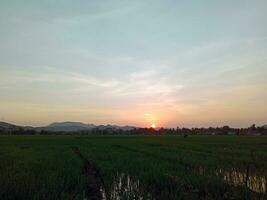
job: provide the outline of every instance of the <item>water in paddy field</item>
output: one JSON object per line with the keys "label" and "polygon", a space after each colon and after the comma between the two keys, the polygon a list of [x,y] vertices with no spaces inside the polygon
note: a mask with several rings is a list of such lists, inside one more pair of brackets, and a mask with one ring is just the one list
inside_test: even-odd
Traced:
{"label": "water in paddy field", "polygon": [[137,179],[132,177],[125,173],[117,173],[114,177],[110,192],[110,198],[108,198],[112,200],[129,199],[136,199],[140,200],[147,199],[152,199],[152,197],[150,193],[145,192],[140,184],[140,181]]}
{"label": "water in paddy field", "polygon": [[[241,169],[231,168],[228,169],[218,168],[214,170],[208,169],[204,167],[198,167],[194,173],[204,176],[209,177],[218,177],[224,182],[235,187],[236,186],[241,186],[246,187],[252,191],[258,193],[267,193],[267,175],[260,175],[251,169],[244,169],[246,168]],[[144,187],[140,184],[140,180],[134,177],[133,177],[126,173],[116,173],[113,178],[113,180],[108,192],[101,186],[100,191],[102,196],[102,200],[106,200],[108,199],[112,200],[131,199],[143,200],[148,199],[153,199],[152,193],[145,191]]]}
{"label": "water in paddy field", "polygon": [[145,192],[140,184],[139,180],[135,178],[134,178],[129,175],[125,173],[118,173],[114,176],[113,181],[110,189],[108,193],[103,187],[100,188],[100,192],[102,197],[102,200],[108,200],[106,199],[112,200],[116,200],[127,199],[131,200],[133,199],[140,200],[153,199],[151,194],[149,192]]}
{"label": "water in paddy field", "polygon": [[257,173],[258,172],[249,168],[243,169],[232,168],[228,169],[219,168],[213,171],[207,170],[203,167],[199,167],[199,171],[198,172],[200,175],[215,176],[219,177],[225,182],[230,185],[237,186],[242,186],[246,187],[252,191],[254,192],[261,193],[266,193],[267,191],[267,175],[261,175]]}

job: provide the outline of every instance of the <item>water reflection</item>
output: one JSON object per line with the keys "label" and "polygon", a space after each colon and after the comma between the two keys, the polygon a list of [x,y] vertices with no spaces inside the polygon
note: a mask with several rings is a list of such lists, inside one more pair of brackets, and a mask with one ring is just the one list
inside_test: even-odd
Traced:
{"label": "water reflection", "polygon": [[[222,168],[213,169],[213,170],[207,168],[201,167],[197,167],[195,173],[205,176],[210,177],[214,177],[214,176],[218,177],[225,182],[230,185],[237,186],[243,186],[248,188],[252,191],[259,193],[267,193],[267,176],[261,175],[256,171],[249,168],[238,169],[236,168],[230,168],[226,169]],[[104,200],[108,199],[109,200],[119,200],[126,199],[133,200],[131,199],[138,200],[153,199],[151,193],[148,193],[140,182],[136,177],[133,177],[126,173],[116,173],[113,178],[111,185],[109,186],[109,190],[105,190],[102,186],[100,191]]]}
{"label": "water reflection", "polygon": [[129,174],[121,173],[117,173],[114,177],[113,182],[111,186],[110,194],[110,198],[108,198],[112,200],[129,199],[136,199],[140,200],[147,199],[152,199],[152,197],[150,193],[145,192],[141,185],[140,184],[139,180],[128,175]]}
{"label": "water reflection", "polygon": [[212,171],[206,169],[202,167],[200,167],[198,173],[201,175],[209,175],[207,176],[214,175],[222,178],[222,180],[231,185],[238,186],[244,186],[255,192],[260,193],[266,193],[267,189],[267,177],[263,175],[264,176],[261,176],[257,174],[247,167],[247,169],[240,170],[240,169],[233,168],[229,169],[224,169],[220,168]]}
{"label": "water reflection", "polygon": [[100,199],[104,200],[108,200],[107,199],[105,190],[102,185],[100,188],[100,193],[102,198]]}

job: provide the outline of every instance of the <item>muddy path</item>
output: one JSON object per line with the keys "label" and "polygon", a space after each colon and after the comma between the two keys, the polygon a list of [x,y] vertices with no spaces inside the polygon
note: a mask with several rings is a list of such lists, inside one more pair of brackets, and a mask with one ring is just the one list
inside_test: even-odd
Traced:
{"label": "muddy path", "polygon": [[85,195],[85,199],[92,200],[101,200],[106,199],[104,188],[103,179],[102,179],[98,169],[96,168],[94,164],[85,158],[81,153],[78,147],[72,147],[73,152],[82,160],[83,160],[83,173],[86,179],[86,186]]}

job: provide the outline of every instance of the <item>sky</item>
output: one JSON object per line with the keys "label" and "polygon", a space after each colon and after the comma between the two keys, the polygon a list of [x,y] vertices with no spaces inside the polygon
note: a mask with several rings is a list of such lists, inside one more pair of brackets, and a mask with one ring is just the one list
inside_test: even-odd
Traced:
{"label": "sky", "polygon": [[85,123],[148,126],[154,123],[159,127],[203,127],[228,125],[232,127],[247,127],[254,123],[259,126],[267,123],[267,0],[205,0],[201,1],[191,0],[140,0],[128,1],[104,0],[100,1],[86,0],[26,0],[0,0],[0,120],[18,124],[38,126],[57,121],[80,121]]}

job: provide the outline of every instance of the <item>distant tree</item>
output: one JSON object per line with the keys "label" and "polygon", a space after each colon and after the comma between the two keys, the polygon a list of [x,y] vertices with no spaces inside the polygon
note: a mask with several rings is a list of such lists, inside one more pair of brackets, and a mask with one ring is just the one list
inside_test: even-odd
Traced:
{"label": "distant tree", "polygon": [[255,134],[257,129],[256,130],[256,126],[257,125],[253,124],[248,128],[248,133],[251,134]]}

